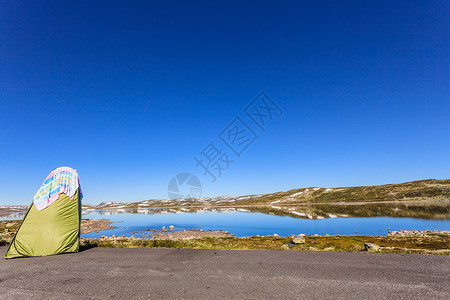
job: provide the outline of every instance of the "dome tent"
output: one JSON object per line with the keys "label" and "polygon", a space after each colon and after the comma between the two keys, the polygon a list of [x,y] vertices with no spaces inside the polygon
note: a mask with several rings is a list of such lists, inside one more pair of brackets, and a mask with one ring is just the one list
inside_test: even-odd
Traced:
{"label": "dome tent", "polygon": [[68,167],[61,167],[52,171],[47,177],[35,196],[27,212],[6,253],[5,258],[9,259],[12,258],[32,256],[44,256],[63,253],[78,252],[79,248],[81,215],[81,205],[82,193],[78,175],[76,171]]}

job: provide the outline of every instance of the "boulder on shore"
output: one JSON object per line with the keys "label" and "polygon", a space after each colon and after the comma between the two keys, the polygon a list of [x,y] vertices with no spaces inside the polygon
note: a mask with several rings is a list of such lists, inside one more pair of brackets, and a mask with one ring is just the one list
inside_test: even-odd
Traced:
{"label": "boulder on shore", "polygon": [[293,243],[296,244],[304,244],[305,242],[305,234],[300,234],[298,235],[293,235],[291,236],[292,240]]}
{"label": "boulder on shore", "polygon": [[364,243],[365,251],[374,252],[378,251],[380,248],[381,247],[377,245],[372,243]]}

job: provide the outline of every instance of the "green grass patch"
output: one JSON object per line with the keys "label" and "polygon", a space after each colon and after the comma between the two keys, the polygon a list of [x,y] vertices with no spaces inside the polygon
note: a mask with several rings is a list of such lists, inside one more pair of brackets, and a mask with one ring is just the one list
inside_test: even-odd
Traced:
{"label": "green grass patch", "polygon": [[373,243],[378,245],[383,248],[379,252],[402,253],[422,253],[430,253],[437,250],[442,251],[433,254],[449,254],[450,236],[406,237],[392,237],[388,236],[384,237],[356,236],[307,236],[305,244],[296,244],[292,243],[292,239],[288,237],[282,237],[268,236],[266,237],[222,237],[214,238],[208,237],[186,240],[159,240],[124,238],[119,238],[114,240],[108,239],[84,239],[81,246],[86,248],[95,247],[134,248],[134,247],[157,248],[177,248],[200,249],[233,250],[271,250],[320,251],[359,252],[364,250],[364,243]]}

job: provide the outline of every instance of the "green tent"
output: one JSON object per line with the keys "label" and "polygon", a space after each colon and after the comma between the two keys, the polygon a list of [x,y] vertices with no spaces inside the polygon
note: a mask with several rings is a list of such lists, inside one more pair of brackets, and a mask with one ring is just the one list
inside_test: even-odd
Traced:
{"label": "green tent", "polygon": [[79,183],[78,175],[75,170],[67,167],[63,167],[54,170],[50,173],[37,193],[27,212],[6,253],[5,258],[9,259],[12,258],[32,256],[44,256],[63,253],[78,252],[80,237],[81,207],[82,192]]}

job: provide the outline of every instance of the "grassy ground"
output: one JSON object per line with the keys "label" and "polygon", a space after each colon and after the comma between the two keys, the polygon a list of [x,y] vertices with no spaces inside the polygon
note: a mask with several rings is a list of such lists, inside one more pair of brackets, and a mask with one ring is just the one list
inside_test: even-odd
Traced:
{"label": "grassy ground", "polygon": [[450,255],[450,236],[436,234],[424,237],[417,236],[413,237],[397,237],[385,236],[381,237],[359,236],[306,236],[305,244],[294,244],[290,237],[267,236],[265,237],[227,237],[213,238],[207,237],[195,239],[183,240],[154,240],[129,238],[105,239],[83,239],[82,246],[87,248],[94,247],[104,247],[125,248],[140,247],[157,248],[161,247],[166,248],[181,248],[204,249],[231,250],[287,250],[310,251],[333,251],[356,252],[365,251],[364,243],[373,243],[382,247],[376,252],[393,253],[408,253],[439,254]]}
{"label": "grassy ground", "polygon": [[13,221],[0,221],[0,246],[10,245],[9,244],[10,242],[14,236],[15,233],[18,229],[20,225],[21,221],[20,220],[17,220]]}

